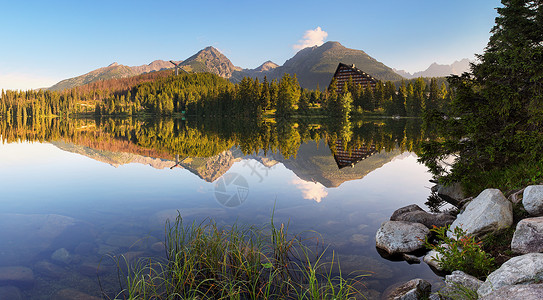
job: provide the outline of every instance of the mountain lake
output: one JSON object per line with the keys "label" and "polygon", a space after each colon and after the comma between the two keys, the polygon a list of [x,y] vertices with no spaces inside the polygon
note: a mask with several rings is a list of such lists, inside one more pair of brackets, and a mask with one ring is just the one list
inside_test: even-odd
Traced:
{"label": "mountain lake", "polygon": [[100,119],[69,120],[48,119],[41,122],[1,125],[0,166],[1,209],[0,214],[0,293],[20,294],[23,299],[60,299],[63,294],[101,296],[102,291],[112,298],[121,290],[115,258],[123,257],[131,261],[147,257],[164,257],[165,221],[181,215],[185,224],[213,219],[219,225],[246,224],[262,226],[269,224],[273,214],[274,223],[287,225],[290,234],[318,235],[326,261],[339,258],[342,273],[371,274],[363,279],[364,293],[369,299],[378,299],[389,286],[416,278],[427,279],[436,289],[442,281],[425,263],[411,264],[383,259],[375,248],[375,234],[381,223],[387,220],[396,209],[414,203],[427,210],[425,203],[430,194],[431,176],[426,167],[417,162],[416,150],[421,141],[431,138],[419,120],[370,119],[347,123],[340,126],[306,122],[281,124],[269,123],[228,127],[196,121],[174,120],[151,121],[131,119],[116,120]]}

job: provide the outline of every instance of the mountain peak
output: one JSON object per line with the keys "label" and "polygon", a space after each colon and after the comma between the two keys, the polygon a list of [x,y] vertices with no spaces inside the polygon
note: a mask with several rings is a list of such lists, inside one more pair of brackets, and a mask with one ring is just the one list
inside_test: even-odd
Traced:
{"label": "mountain peak", "polygon": [[212,46],[208,46],[200,51],[194,55],[183,61],[182,65],[186,71],[201,72],[210,72],[229,79],[234,71],[242,70],[239,68],[234,66],[230,60],[218,50]]}
{"label": "mountain peak", "polygon": [[320,46],[321,47],[327,48],[338,47],[345,47],[342,44],[336,41],[329,41],[325,43]]}
{"label": "mountain peak", "polygon": [[107,66],[109,67],[113,67],[118,66],[120,65],[116,62],[114,62],[109,65]]}
{"label": "mountain peak", "polygon": [[280,66],[269,60],[265,62],[257,68],[256,67],[255,71],[260,72],[264,72],[272,70]]}

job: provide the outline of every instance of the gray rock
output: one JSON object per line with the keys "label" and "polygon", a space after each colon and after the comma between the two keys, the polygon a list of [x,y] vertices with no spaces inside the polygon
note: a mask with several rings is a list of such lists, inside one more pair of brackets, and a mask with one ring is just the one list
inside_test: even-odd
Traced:
{"label": "gray rock", "polygon": [[423,261],[426,263],[430,266],[437,270],[442,271],[442,269],[440,265],[436,259],[437,258],[439,254],[438,252],[434,250],[430,250],[423,258]]}
{"label": "gray rock", "polygon": [[530,215],[535,216],[543,216],[543,185],[533,185],[525,188],[522,201],[523,205],[525,209]]}
{"label": "gray rock", "polygon": [[424,241],[427,236],[429,236],[430,232],[428,228],[422,224],[418,223],[412,223],[400,221],[386,221],[381,225],[376,234],[376,246],[384,250],[390,254],[409,252],[424,248]]}
{"label": "gray rock", "polygon": [[443,213],[435,214],[427,212],[415,204],[398,209],[392,215],[390,219],[392,221],[403,221],[416,223],[420,223],[424,225],[428,228],[433,228],[433,226],[441,227],[452,224],[455,219],[455,217],[449,214]]}
{"label": "gray rock", "polygon": [[538,300],[543,299],[543,284],[529,284],[527,285],[517,285],[507,286],[500,288],[495,291],[478,299],[483,300],[506,299],[509,300]]}
{"label": "gray rock", "polygon": [[462,187],[460,183],[453,183],[453,184],[446,186],[442,185],[438,185],[437,188],[437,193],[441,198],[450,203],[454,205],[460,202],[461,200],[465,198],[465,194]]}
{"label": "gray rock", "polygon": [[57,249],[51,256],[51,260],[60,263],[67,265],[71,263],[72,262],[72,258],[69,252],[64,248],[59,248],[61,249]]}
{"label": "gray rock", "polygon": [[9,285],[9,284],[17,286],[28,286],[34,284],[34,278],[33,271],[27,267],[19,266],[13,266],[9,267],[0,267],[0,285]]}
{"label": "gray rock", "polygon": [[543,252],[543,217],[537,217],[535,218],[529,218],[521,220],[517,225],[513,238],[511,242],[511,249],[513,252],[525,254],[528,253],[534,253]]}
{"label": "gray rock", "polygon": [[452,224],[447,236],[452,236],[453,229],[459,226],[469,234],[477,236],[483,236],[489,233],[499,231],[512,225],[513,219],[512,203],[507,200],[500,190],[496,189],[486,189],[470,202],[462,213],[458,215],[456,220]]}
{"label": "gray rock", "polygon": [[466,293],[466,289],[470,290],[470,293],[476,294],[477,291],[484,282],[476,278],[461,271],[452,271],[452,274],[445,276],[445,287],[441,291],[442,294],[450,296],[458,296],[460,299]]}
{"label": "gray rock", "polygon": [[505,286],[520,284],[524,284],[537,283],[543,281],[543,253],[531,253],[520,256],[514,257],[507,261],[498,269],[490,274],[477,292],[480,298],[491,293],[492,291],[497,290]]}
{"label": "gray rock", "polygon": [[21,300],[23,299],[20,291],[17,287],[11,286],[4,286],[0,287],[0,300]]}
{"label": "gray rock", "polygon": [[425,299],[429,298],[431,290],[431,285],[428,281],[421,279],[417,278],[409,281],[398,286],[394,286],[390,288],[385,291],[383,299],[398,300],[414,300]]}

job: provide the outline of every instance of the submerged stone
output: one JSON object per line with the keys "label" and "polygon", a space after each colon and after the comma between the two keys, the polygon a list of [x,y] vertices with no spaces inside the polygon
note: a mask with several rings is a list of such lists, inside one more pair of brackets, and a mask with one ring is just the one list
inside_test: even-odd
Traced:
{"label": "submerged stone", "polygon": [[98,263],[87,262],[82,264],[78,267],[78,271],[83,275],[90,277],[94,277],[98,276],[103,275],[109,272],[109,267],[102,264]]}
{"label": "submerged stone", "polygon": [[165,246],[163,242],[157,242],[151,245],[151,250],[158,253],[163,253],[165,250]]}
{"label": "submerged stone", "polygon": [[[93,239],[91,226],[87,224],[70,217],[52,214],[0,214],[0,242],[0,254],[0,266],[7,266],[17,264],[24,264],[34,260],[45,251],[52,251],[59,248],[70,248],[87,239]],[[9,243],[3,241],[10,241]]]}
{"label": "submerged stone", "polygon": [[69,252],[64,248],[59,248],[61,249],[57,249],[51,256],[51,260],[67,265],[71,263],[72,262],[72,258]]}
{"label": "submerged stone", "polygon": [[33,271],[29,268],[21,266],[11,266],[9,267],[0,267],[0,285],[5,285],[26,286],[34,284],[34,278]]}
{"label": "submerged stone", "polygon": [[46,261],[40,261],[34,265],[34,270],[42,275],[52,278],[58,279],[66,275],[66,270],[63,268],[50,262]]}

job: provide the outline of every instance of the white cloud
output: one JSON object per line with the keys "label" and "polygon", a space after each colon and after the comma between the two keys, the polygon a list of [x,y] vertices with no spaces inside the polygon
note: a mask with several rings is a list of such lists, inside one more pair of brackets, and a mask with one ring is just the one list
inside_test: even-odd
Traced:
{"label": "white cloud", "polygon": [[323,185],[317,182],[309,182],[302,180],[298,178],[294,178],[290,183],[296,185],[298,189],[302,191],[303,199],[313,200],[319,203],[324,198],[328,195],[328,193]]}
{"label": "white cloud", "polygon": [[295,45],[292,47],[296,50],[300,50],[306,48],[306,47],[319,46],[323,44],[328,35],[328,33],[322,30],[321,27],[314,28],[316,29],[306,31],[302,39],[297,42],[299,43]]}

